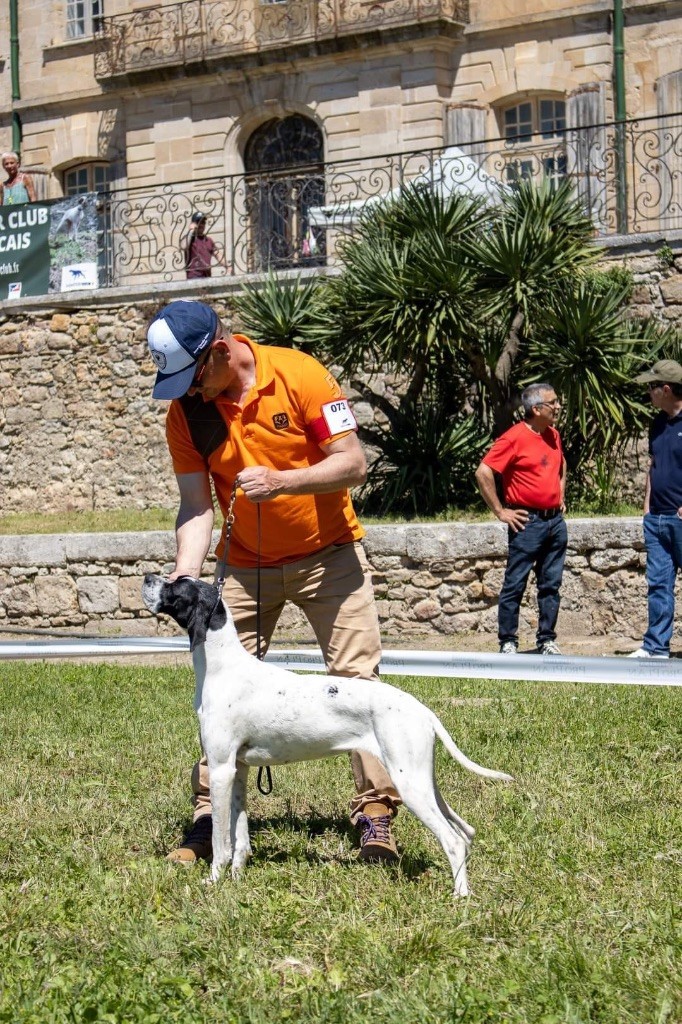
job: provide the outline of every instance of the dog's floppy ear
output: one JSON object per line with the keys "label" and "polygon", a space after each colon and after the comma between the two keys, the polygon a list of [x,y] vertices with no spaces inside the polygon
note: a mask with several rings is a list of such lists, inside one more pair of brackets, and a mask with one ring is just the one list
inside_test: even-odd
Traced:
{"label": "dog's floppy ear", "polygon": [[189,612],[186,626],[190,641],[190,652],[204,643],[209,629],[220,629],[226,623],[226,614],[222,603],[219,599],[217,589],[212,587],[201,590]]}
{"label": "dog's floppy ear", "polygon": [[190,652],[194,651],[196,647],[205,643],[209,623],[213,609],[215,605],[204,592],[198,594],[197,600],[191,609],[187,624],[187,629],[190,641]]}

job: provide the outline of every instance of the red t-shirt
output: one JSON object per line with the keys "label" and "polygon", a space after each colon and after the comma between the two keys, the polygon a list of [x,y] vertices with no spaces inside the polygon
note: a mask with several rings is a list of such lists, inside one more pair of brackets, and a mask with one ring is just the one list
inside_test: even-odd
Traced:
{"label": "red t-shirt", "polygon": [[483,460],[486,465],[502,476],[504,498],[506,505],[515,505],[544,510],[559,507],[561,503],[561,475],[563,454],[560,437],[556,429],[550,425],[540,434],[532,430],[524,421],[514,425],[497,439]]}

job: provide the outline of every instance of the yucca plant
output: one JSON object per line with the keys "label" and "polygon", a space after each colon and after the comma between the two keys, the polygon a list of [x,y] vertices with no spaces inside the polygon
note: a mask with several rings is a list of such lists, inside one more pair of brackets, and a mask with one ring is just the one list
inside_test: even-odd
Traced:
{"label": "yucca plant", "polygon": [[[512,422],[525,384],[548,379],[565,401],[563,432],[573,490],[609,492],[625,445],[644,431],[651,411],[641,390],[631,383],[638,370],[653,358],[680,357],[682,344],[670,331],[626,319],[624,309],[633,284],[630,273],[595,271],[601,252],[592,242],[593,227],[567,181],[559,184],[523,182],[505,191],[496,207],[462,195],[441,196],[423,185],[407,187],[396,196],[367,208],[356,234],[339,244],[343,271],[314,290],[309,286],[280,298],[272,275],[256,300],[251,290],[241,305],[258,335],[281,344],[311,345],[327,363],[340,365],[367,402],[384,414],[387,427],[366,429],[365,438],[378,453],[361,499],[368,511],[435,514],[452,505],[468,505],[474,496],[473,473],[488,436],[496,436]],[[373,385],[372,374],[380,369],[391,376],[389,393]]]}
{"label": "yucca plant", "polygon": [[494,430],[497,435],[511,425],[515,403],[513,374],[531,336],[536,313],[544,308],[548,293],[563,282],[580,276],[597,261],[600,252],[590,242],[594,227],[575,197],[572,183],[567,179],[557,184],[545,178],[539,183],[524,179],[502,193],[501,202],[491,213],[489,231],[475,236],[470,246],[470,255],[478,270],[483,317],[493,317],[499,326],[504,325],[506,335],[488,385],[493,403]]}
{"label": "yucca plant", "polygon": [[401,368],[412,380],[411,397],[416,400],[429,373],[445,351],[456,352],[460,337],[477,313],[476,276],[469,265],[462,239],[477,229],[483,217],[480,201],[461,196],[443,199],[422,186],[407,187],[396,199],[373,207],[363,215],[359,233],[342,243],[340,250],[344,264],[343,274],[329,283],[325,298],[325,310],[311,334],[349,374],[367,363]]}
{"label": "yucca plant", "polygon": [[427,399],[414,406],[404,406],[395,413],[389,426],[385,428],[376,428],[370,432],[371,441],[380,452],[369,467],[368,482],[359,495],[359,506],[368,513],[379,515],[398,513],[408,517],[431,516],[450,507],[461,507],[471,503],[473,474],[490,440],[474,417],[461,414],[453,417],[447,401]]}
{"label": "yucca plant", "polygon": [[319,285],[315,277],[303,282],[299,274],[295,279],[280,279],[270,269],[263,283],[247,285],[242,294],[235,299],[234,305],[242,320],[246,330],[262,343],[285,347],[294,347],[307,350],[311,347],[305,331],[311,319]]}
{"label": "yucca plant", "polygon": [[651,415],[641,387],[634,383],[634,377],[650,349],[650,341],[632,331],[623,315],[623,305],[628,285],[617,280],[607,289],[602,281],[587,278],[574,284],[566,282],[552,292],[547,306],[538,319],[536,332],[530,344],[521,384],[548,377],[563,402],[561,429],[572,491],[583,498],[590,491],[601,494],[599,501],[605,502],[620,457],[625,447],[642,434]]}

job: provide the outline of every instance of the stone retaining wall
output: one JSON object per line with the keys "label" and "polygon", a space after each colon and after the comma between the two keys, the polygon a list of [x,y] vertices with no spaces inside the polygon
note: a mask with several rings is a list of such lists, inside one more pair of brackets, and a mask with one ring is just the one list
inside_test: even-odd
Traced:
{"label": "stone retaining wall", "polygon": [[[178,631],[170,621],[159,622],[142,607],[141,580],[146,571],[159,571],[174,559],[175,543],[173,532],[0,537],[0,634],[9,627],[60,628],[110,635],[143,635]],[[374,583],[382,629],[386,638],[403,638],[408,635],[432,637],[468,632],[490,637],[496,636],[496,605],[506,561],[506,530],[500,523],[475,523],[385,525],[368,527],[364,545],[374,572]],[[569,546],[559,627],[561,637],[590,636],[640,637],[645,624],[646,597],[641,519],[569,519]],[[534,588],[530,585],[522,613],[522,641],[532,641],[536,620]],[[282,629],[306,639],[311,631],[296,608],[287,606],[281,622]]]}

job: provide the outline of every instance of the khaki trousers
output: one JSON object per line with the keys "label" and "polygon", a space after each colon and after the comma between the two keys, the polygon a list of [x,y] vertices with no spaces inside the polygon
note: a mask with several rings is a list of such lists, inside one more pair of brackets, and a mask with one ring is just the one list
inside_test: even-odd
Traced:
{"label": "khaki trousers", "polygon": [[[322,651],[328,674],[377,680],[381,649],[380,633],[371,580],[371,573],[361,543],[330,546],[310,556],[282,566],[261,568],[260,595],[261,655],[267,650],[279,617],[287,600],[299,607],[306,615]],[[246,650],[255,655],[257,650],[256,617],[258,569],[231,567],[224,583],[223,597],[232,614],[239,637]],[[351,820],[354,824],[366,805],[373,802],[382,802],[395,813],[401,800],[381,762],[371,754],[353,750],[350,759],[357,795],[350,803]],[[211,812],[208,766],[203,756],[192,771],[194,820]]]}

